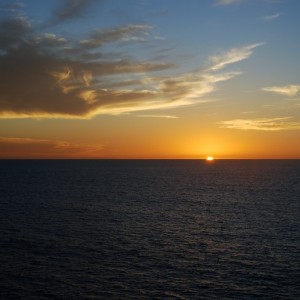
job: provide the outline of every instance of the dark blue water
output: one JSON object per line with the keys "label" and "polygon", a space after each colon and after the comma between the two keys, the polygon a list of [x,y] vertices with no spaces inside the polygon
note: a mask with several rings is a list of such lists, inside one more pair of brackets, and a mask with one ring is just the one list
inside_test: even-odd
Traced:
{"label": "dark blue water", "polygon": [[0,299],[300,299],[299,245],[300,241],[300,160],[220,160],[210,164],[203,161],[189,160],[120,161],[100,160],[57,160],[42,161],[0,160],[0,243]]}

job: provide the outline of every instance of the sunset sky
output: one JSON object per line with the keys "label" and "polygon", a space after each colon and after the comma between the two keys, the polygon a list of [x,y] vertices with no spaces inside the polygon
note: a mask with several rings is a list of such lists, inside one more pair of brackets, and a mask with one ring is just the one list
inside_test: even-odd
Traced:
{"label": "sunset sky", "polygon": [[219,158],[300,158],[300,0],[44,0],[0,1],[0,158],[204,158],[209,155]]}

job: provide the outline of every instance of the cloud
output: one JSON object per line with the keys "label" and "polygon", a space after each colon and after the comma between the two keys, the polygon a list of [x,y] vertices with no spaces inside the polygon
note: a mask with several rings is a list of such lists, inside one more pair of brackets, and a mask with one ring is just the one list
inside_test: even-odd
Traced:
{"label": "cloud", "polygon": [[178,117],[177,116],[167,115],[155,115],[151,114],[153,115],[138,115],[135,117],[144,118],[158,118],[173,119],[178,119]]}
{"label": "cloud", "polygon": [[10,18],[5,18],[2,20],[0,20],[0,50],[5,51],[9,48],[14,47],[19,44],[20,40],[30,32],[32,28],[31,22],[24,16],[18,14]]}
{"label": "cloud", "polygon": [[63,0],[61,6],[54,13],[54,19],[53,24],[58,23],[74,19],[79,17],[83,15],[86,10],[94,0]]}
{"label": "cloud", "polygon": [[272,21],[276,19],[280,16],[280,13],[276,13],[276,14],[265,16],[263,18],[264,21]]}
{"label": "cloud", "polygon": [[148,25],[140,24],[131,24],[121,27],[117,27],[106,29],[101,29],[97,30],[87,39],[80,41],[81,46],[87,48],[91,48],[98,47],[104,44],[123,41],[124,42],[135,41],[133,42],[141,41],[145,41],[144,35],[145,37],[148,33],[147,31],[152,28]]}
{"label": "cloud", "polygon": [[0,6],[0,10],[7,10],[14,11],[20,9],[24,7],[24,4],[21,2],[11,2],[13,3],[9,3],[1,4]]}
{"label": "cloud", "polygon": [[[208,102],[206,96],[217,90],[219,83],[230,80],[242,72],[220,71],[227,66],[249,58],[255,48],[263,44],[255,44],[239,48],[235,48],[211,57],[207,66],[185,74],[170,75],[163,72],[175,67],[173,63],[166,61],[134,58],[134,51],[129,55],[122,51],[124,41],[133,47],[143,39],[149,45],[151,37],[151,26],[144,24],[132,24],[110,28],[100,28],[92,32],[88,32],[77,40],[70,36],[65,36],[52,33],[47,27],[47,33],[33,26],[34,22],[23,16],[16,16],[0,19],[0,118],[76,118],[87,119],[99,114],[117,114],[158,109],[163,109]],[[85,7],[91,1],[65,1],[63,6],[57,15],[65,19],[77,16],[79,7]],[[65,8],[66,3],[71,4],[70,12]],[[111,49],[118,49],[116,53]]]}
{"label": "cloud", "polygon": [[234,63],[247,59],[253,52],[252,50],[264,44],[265,43],[256,43],[258,44],[254,44],[247,46],[239,48],[234,48],[227,52],[217,55],[211,56],[210,59],[210,63],[211,65],[209,69],[214,71],[219,70],[225,67],[230,64]]}
{"label": "cloud", "polygon": [[300,85],[289,85],[285,86],[280,86],[266,87],[261,89],[264,91],[270,92],[287,96],[292,97],[296,95],[300,90]]}
{"label": "cloud", "polygon": [[103,145],[83,145],[69,142],[65,141],[54,140],[40,139],[26,138],[12,137],[0,137],[0,158],[26,158],[30,157],[39,158],[62,158],[66,157],[70,158],[75,157],[80,157],[84,158],[93,157],[100,157],[103,149]]}
{"label": "cloud", "polygon": [[216,3],[216,5],[221,6],[225,6],[237,3],[241,1],[242,0],[217,0]]}
{"label": "cloud", "polygon": [[33,36],[30,42],[34,44],[38,44],[41,46],[47,47],[65,45],[63,44],[67,44],[67,42],[66,38],[62,37],[52,33],[43,33],[43,34],[35,36]]}
{"label": "cloud", "polygon": [[254,130],[269,131],[292,130],[300,129],[300,122],[287,121],[293,117],[281,117],[279,118],[271,118],[249,119],[236,119],[227,121],[223,121],[218,123],[219,124],[221,128],[237,129],[244,130]]}

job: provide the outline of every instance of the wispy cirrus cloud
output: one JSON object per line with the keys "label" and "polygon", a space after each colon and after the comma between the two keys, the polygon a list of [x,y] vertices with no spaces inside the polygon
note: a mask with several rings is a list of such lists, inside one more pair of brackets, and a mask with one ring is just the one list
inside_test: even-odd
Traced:
{"label": "wispy cirrus cloud", "polygon": [[225,67],[230,64],[238,62],[246,59],[252,55],[254,49],[264,44],[265,43],[256,43],[258,44],[254,44],[243,47],[238,48],[234,48],[224,53],[218,54],[220,55],[215,55],[210,57],[210,62],[211,64],[210,69],[214,71],[219,70]]}
{"label": "wispy cirrus cloud", "polygon": [[95,144],[96,145],[82,145],[77,143],[73,143],[65,141],[57,140],[40,139],[19,137],[0,137],[0,157],[5,158],[23,158],[21,157],[50,158],[54,157],[59,158],[59,157],[63,158],[66,157],[70,158],[75,157],[100,157],[103,150],[103,146]]}
{"label": "wispy cirrus cloud", "polygon": [[216,0],[215,4],[219,6],[225,6],[238,3],[239,2],[244,1],[242,0]]}
{"label": "wispy cirrus cloud", "polygon": [[286,95],[284,96],[292,97],[298,94],[300,90],[300,85],[286,85],[284,86],[278,86],[266,87],[262,88],[263,91],[270,92],[277,94]]}
{"label": "wispy cirrus cloud", "polygon": [[254,130],[269,131],[292,130],[299,130],[300,128],[300,122],[292,121],[291,122],[292,117],[281,117],[277,118],[268,118],[246,119],[237,119],[219,122],[220,127],[223,128],[235,129],[244,130]]}
{"label": "wispy cirrus cloud", "polygon": [[[254,44],[229,50],[210,57],[207,66],[187,73],[175,75],[171,77],[163,72],[174,68],[175,64],[169,61],[143,59],[137,59],[134,54],[128,55],[122,52],[122,42],[129,43],[133,46],[142,43],[158,42],[151,34],[151,26],[144,24],[130,24],[122,26],[109,28],[99,28],[75,39],[71,36],[54,34],[49,26],[46,33],[33,25],[37,24],[24,16],[16,15],[11,15],[0,18],[0,87],[1,91],[0,100],[0,118],[76,118],[87,119],[99,114],[117,114],[158,109],[171,108],[210,101],[205,97],[218,89],[218,84],[241,74],[241,72],[223,71],[225,67],[249,58],[252,54],[254,49],[262,44]],[[80,8],[86,8],[92,1],[85,1],[65,0],[54,16],[52,20],[69,20],[80,16]],[[118,51],[113,53],[114,46]],[[110,51],[104,50],[109,46]]]}
{"label": "wispy cirrus cloud", "polygon": [[282,14],[279,13],[274,14],[265,16],[262,18],[263,20],[268,22],[272,21],[276,19]]}
{"label": "wispy cirrus cloud", "polygon": [[129,42],[132,41],[136,42],[137,41],[145,41],[145,36],[147,36],[148,32],[151,28],[151,26],[143,24],[131,24],[121,27],[117,27],[105,29],[99,29],[90,35],[87,39],[80,41],[81,45],[86,48],[91,48],[98,47],[104,44],[123,41]]}
{"label": "wispy cirrus cloud", "polygon": [[150,114],[152,115],[148,114],[150,115],[136,115],[136,117],[143,118],[156,118],[171,119],[178,119],[179,117],[171,115],[161,115],[155,114],[157,115]]}

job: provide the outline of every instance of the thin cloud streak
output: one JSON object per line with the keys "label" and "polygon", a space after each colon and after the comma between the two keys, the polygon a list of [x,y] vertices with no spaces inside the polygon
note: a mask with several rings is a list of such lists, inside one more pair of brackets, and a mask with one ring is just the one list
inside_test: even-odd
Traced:
{"label": "thin cloud streak", "polygon": [[151,26],[142,24],[131,24],[121,27],[117,27],[106,29],[100,29],[91,34],[91,36],[84,40],[80,41],[80,45],[84,48],[89,49],[87,48],[92,48],[99,47],[103,45],[108,43],[119,42],[128,42],[132,41],[137,42],[141,41],[144,42],[149,30],[152,28]]}
{"label": "thin cloud streak", "polygon": [[284,95],[289,97],[293,97],[293,96],[297,95],[300,90],[300,85],[288,85],[284,86],[278,86],[266,87],[262,88],[263,91],[270,92],[277,94]]}
{"label": "thin cloud streak", "polygon": [[0,137],[0,156],[9,158],[28,157],[32,156],[33,157],[45,158],[54,157],[88,157],[95,156],[93,157],[101,156],[103,149],[103,145],[83,145],[76,143],[66,142],[68,141],[55,140],[41,139],[13,137]]}
{"label": "thin cloud streak", "polygon": [[141,118],[157,118],[172,119],[176,119],[180,118],[178,116],[166,115],[136,115],[136,117]]}
{"label": "thin cloud streak", "polygon": [[240,61],[244,60],[251,56],[253,52],[252,50],[260,46],[264,45],[264,43],[256,43],[258,44],[254,44],[247,46],[239,48],[234,48],[226,52],[219,55],[215,55],[210,57],[210,64],[211,62],[210,70],[214,71],[219,70],[226,67],[227,65],[239,62]]}
{"label": "thin cloud streak", "polygon": [[270,131],[293,130],[299,130],[300,128],[300,122],[288,121],[289,120],[293,118],[291,117],[281,117],[277,118],[270,118],[248,119],[237,119],[219,122],[220,128],[236,129],[243,130],[251,130]]}
{"label": "thin cloud streak", "polygon": [[263,20],[269,22],[274,20],[278,18],[281,14],[280,13],[276,13],[276,14],[265,16],[264,15]]}
{"label": "thin cloud streak", "polygon": [[233,4],[235,4],[242,1],[243,0],[217,0],[215,4],[215,5],[220,6],[225,6]]}

